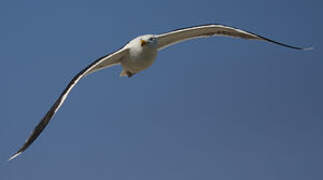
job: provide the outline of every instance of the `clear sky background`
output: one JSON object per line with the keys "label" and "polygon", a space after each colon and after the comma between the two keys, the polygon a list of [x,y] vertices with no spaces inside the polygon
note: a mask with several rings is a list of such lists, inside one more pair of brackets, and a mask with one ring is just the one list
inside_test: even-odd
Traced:
{"label": "clear sky background", "polygon": [[[273,0],[217,1],[213,0],[161,1],[107,1],[78,0],[32,1],[0,0],[0,59],[1,63],[0,114],[0,180],[55,180],[59,179],[98,180],[104,179],[123,180],[247,180],[319,180],[323,179],[323,121],[323,89],[322,80],[323,74],[322,1],[316,0]],[[298,51],[263,42],[218,37],[189,41],[166,49],[159,54],[153,66],[129,79],[119,77],[120,66],[98,72],[80,81],[44,132],[26,152],[11,162],[6,161],[23,143],[33,129],[74,75],[94,60],[117,49],[136,36],[149,33],[163,33],[174,29],[207,23],[220,23],[237,27],[292,45],[306,47],[314,45],[314,51]]]}

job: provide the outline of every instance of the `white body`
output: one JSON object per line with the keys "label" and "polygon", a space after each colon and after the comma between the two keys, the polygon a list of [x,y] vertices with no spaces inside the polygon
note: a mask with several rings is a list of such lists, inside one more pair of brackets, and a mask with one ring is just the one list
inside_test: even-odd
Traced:
{"label": "white body", "polygon": [[141,41],[143,40],[148,41],[148,40],[152,35],[143,35],[145,36],[140,36],[129,42],[125,47],[125,48],[129,49],[128,56],[128,57],[123,58],[120,60],[121,66],[122,64],[123,70],[121,74],[119,75],[124,76],[125,76],[127,72],[132,72],[130,73],[135,74],[151,66],[154,62],[156,58],[158,50],[157,42],[156,38],[151,41],[153,43],[148,43],[145,45],[141,45]]}
{"label": "white body", "polygon": [[129,43],[119,50],[98,59],[92,63],[76,75],[70,82],[53,105],[35,128],[32,133],[22,146],[9,160],[13,159],[19,155],[29,147],[37,138],[44,129],[65,100],[71,90],[81,78],[94,72],[111,66],[121,64],[123,68],[121,76],[127,75],[129,77],[151,66],[155,61],[158,51],[175,44],[184,41],[196,38],[215,36],[227,36],[248,39],[265,41],[291,48],[300,50],[304,50],[307,48],[301,48],[292,46],[271,40],[253,33],[227,26],[216,24],[210,24],[208,25],[203,25],[180,29],[157,35],[146,35],[140,36],[130,41]]}

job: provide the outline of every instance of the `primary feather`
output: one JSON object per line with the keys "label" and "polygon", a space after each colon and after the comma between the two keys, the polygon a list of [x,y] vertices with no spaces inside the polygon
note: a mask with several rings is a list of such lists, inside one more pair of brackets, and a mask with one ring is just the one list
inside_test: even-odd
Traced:
{"label": "primary feather", "polygon": [[196,38],[216,36],[227,36],[246,39],[265,41],[289,48],[300,50],[306,50],[310,48],[302,48],[289,45],[276,41],[272,40],[256,34],[236,28],[228,26],[216,24],[210,24],[208,25],[203,25],[180,29],[157,35],[152,35],[152,34],[140,36],[132,40],[122,48],[115,52],[98,59],[85,68],[72,79],[49,110],[34,129],[31,134],[19,150],[8,159],[11,160],[17,157],[31,145],[38,137],[61,106],[72,89],[83,77],[99,70],[119,64],[122,65],[123,69],[121,75],[127,75],[129,77],[151,66],[155,59],[158,51],[176,43]]}

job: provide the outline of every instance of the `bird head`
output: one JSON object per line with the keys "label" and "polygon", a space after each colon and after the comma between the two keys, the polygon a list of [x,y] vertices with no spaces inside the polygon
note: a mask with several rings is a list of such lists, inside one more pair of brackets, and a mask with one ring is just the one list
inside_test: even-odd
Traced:
{"label": "bird head", "polygon": [[144,35],[140,37],[140,45],[143,47],[156,47],[157,45],[157,37],[156,39],[155,35]]}

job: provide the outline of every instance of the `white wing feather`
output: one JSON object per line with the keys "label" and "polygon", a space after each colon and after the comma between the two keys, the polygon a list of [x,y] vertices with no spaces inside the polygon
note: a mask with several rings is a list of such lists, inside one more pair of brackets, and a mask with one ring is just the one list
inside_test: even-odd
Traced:
{"label": "white wing feather", "polygon": [[214,36],[225,36],[254,40],[261,40],[269,42],[290,48],[301,50],[306,50],[311,48],[303,48],[292,46],[275,41],[272,40],[253,33],[249,32],[239,29],[236,28],[223,25],[214,24],[210,24],[208,25],[203,25],[186,28],[180,29],[165,33],[157,35],[158,41],[158,49],[161,50],[171,45],[184,41],[192,39],[199,38]]}
{"label": "white wing feather", "polygon": [[70,82],[62,93],[49,110],[34,129],[29,137],[25,142],[21,148],[13,155],[9,158],[9,161],[17,157],[18,156],[30,146],[38,137],[45,128],[54,115],[64,102],[67,96],[70,92],[73,87],[77,84],[80,79],[87,75],[91,73],[111,66],[120,63],[120,61],[123,57],[127,55],[128,51],[128,49],[127,48],[123,48],[111,54],[102,57],[98,59],[85,68],[75,76],[74,77]]}

